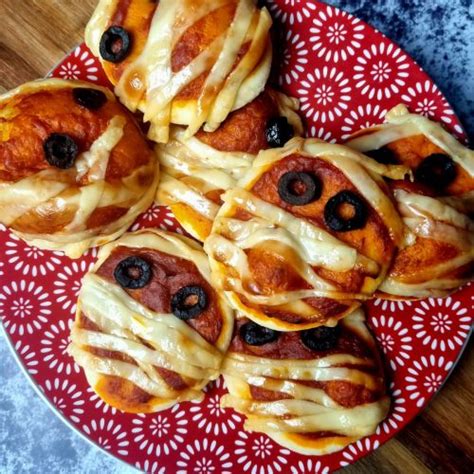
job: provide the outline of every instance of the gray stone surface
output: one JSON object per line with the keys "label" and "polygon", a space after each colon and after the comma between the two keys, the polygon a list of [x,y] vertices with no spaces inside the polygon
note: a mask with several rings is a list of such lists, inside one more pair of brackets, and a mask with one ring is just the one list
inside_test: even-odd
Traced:
{"label": "gray stone surface", "polygon": [[[474,1],[469,0],[342,0],[328,2],[351,12],[375,26],[409,52],[432,77],[444,93],[462,120],[474,140]],[[5,339],[0,334],[0,474],[83,473],[90,474],[103,473],[129,474],[136,471],[115,460],[86,442],[62,423],[38,397],[17,365],[7,346]]]}

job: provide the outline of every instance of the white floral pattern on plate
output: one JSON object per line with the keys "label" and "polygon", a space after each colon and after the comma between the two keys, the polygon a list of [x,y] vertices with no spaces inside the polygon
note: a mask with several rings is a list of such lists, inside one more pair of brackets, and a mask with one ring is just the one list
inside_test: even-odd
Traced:
{"label": "white floral pattern on plate", "polygon": [[93,403],[93,405],[96,410],[100,410],[103,414],[109,414],[109,412],[112,416],[117,413],[117,409],[114,407],[112,407],[104,402],[94,391],[91,387],[87,387],[87,393],[89,393],[89,401]]}
{"label": "white floral pattern on plate", "polygon": [[336,117],[341,117],[349,107],[351,87],[349,84],[349,79],[345,77],[343,72],[334,67],[325,66],[321,69],[315,69],[313,73],[308,73],[306,77],[300,81],[302,87],[297,91],[300,95],[301,106],[301,110],[305,115],[313,120],[322,124],[334,121]]}
{"label": "white floral pattern on plate", "polygon": [[344,141],[352,134],[362,129],[368,128],[383,122],[387,111],[378,104],[373,105],[369,103],[364,105],[360,105],[356,108],[350,111],[344,118],[344,124],[340,130],[345,133],[341,137]]}
{"label": "white floral pattern on plate", "polygon": [[235,442],[235,454],[237,457],[237,462],[243,471],[250,474],[272,474],[276,472],[283,472],[287,469],[289,450],[276,444],[269,438],[264,435],[258,434],[250,434],[242,431],[238,433],[238,437]]}
{"label": "white floral pattern on plate", "polygon": [[291,474],[329,474],[329,468],[321,463],[321,461],[314,461],[310,459],[305,460],[307,461],[299,460],[296,466],[291,466]]}
{"label": "white floral pattern on plate", "polygon": [[391,396],[392,402],[391,413],[377,428],[376,434],[383,432],[387,434],[392,430],[397,430],[401,422],[402,423],[407,410],[406,409],[406,399],[403,395],[401,389],[394,389],[394,384],[395,383],[391,382],[389,392]]}
{"label": "white floral pattern on plate", "polygon": [[361,453],[365,453],[377,449],[381,443],[378,440],[372,441],[371,438],[364,438],[352,444],[347,447],[342,453],[343,460],[339,463],[341,467],[347,466],[353,463],[356,458],[360,457]]}
{"label": "white floral pattern on plate", "polygon": [[407,106],[415,113],[421,114],[431,119],[439,116],[442,121],[447,124],[451,124],[455,118],[454,113],[436,85],[428,80],[423,81],[425,82],[418,82],[406,89],[406,93],[402,95],[402,99]]}
{"label": "white floral pattern on plate", "polygon": [[20,280],[19,282],[13,281],[9,284],[3,285],[0,289],[0,316],[6,329],[12,334],[18,333],[21,337],[25,334],[32,334],[37,331],[48,321],[48,317],[51,313],[49,295],[42,286],[36,285],[34,281]]}
{"label": "white floral pattern on plate", "polygon": [[85,72],[85,79],[93,82],[97,81],[98,66],[96,61],[89,51],[83,49],[79,46],[73,51],[71,61],[67,61],[61,65],[58,74],[60,78],[72,80],[80,80]]}
{"label": "white floral pattern on plate", "polygon": [[317,57],[336,64],[340,61],[346,61],[350,56],[354,56],[357,50],[361,47],[364,37],[363,33],[365,26],[361,21],[344,11],[332,8],[328,5],[326,9],[320,9],[312,21],[313,25],[310,29],[311,35],[309,40],[312,44],[312,50],[316,52]]}
{"label": "white floral pattern on plate", "polygon": [[[284,0],[283,2],[275,0],[267,0],[268,6],[274,17],[284,23],[288,22],[291,25],[302,22],[304,18],[309,19],[312,15],[317,8],[316,4],[311,0]],[[287,8],[291,6],[291,10]]]}
{"label": "white floral pattern on plate", "polygon": [[466,338],[471,328],[471,316],[468,315],[468,310],[458,301],[454,301],[451,296],[445,299],[437,298],[438,299],[431,298],[425,301],[420,301],[420,307],[415,308],[416,313],[413,317],[413,328],[416,332],[416,337],[421,339],[422,344],[427,345],[434,350],[438,347],[444,352],[447,348],[454,350],[456,346],[462,346],[463,342]]}
{"label": "white floral pattern on plate", "polygon": [[48,272],[54,271],[57,266],[61,263],[59,252],[51,252],[45,251],[33,246],[29,246],[14,234],[10,234],[10,238],[5,244],[7,248],[5,254],[9,263],[14,265],[14,270],[20,272],[25,276],[37,277],[38,275],[46,276]]}
{"label": "white floral pattern on plate", "polygon": [[393,370],[395,370],[397,366],[404,366],[406,362],[410,359],[410,354],[413,349],[413,343],[412,338],[409,334],[408,328],[404,327],[401,321],[397,320],[393,315],[388,317],[382,314],[380,317],[371,319],[373,327],[377,329],[376,337],[381,347],[386,355],[390,355],[390,365]]}
{"label": "white floral pattern on plate", "polygon": [[71,318],[66,321],[60,320],[55,324],[51,324],[49,328],[45,331],[41,340],[41,346],[40,353],[50,369],[54,369],[59,374],[63,373],[67,375],[80,372],[80,367],[76,364],[72,358],[67,352],[67,348],[70,342],[70,330],[74,320]]}
{"label": "white floral pattern on plate", "polygon": [[212,394],[207,397],[206,401],[193,404],[189,409],[192,421],[197,422],[197,428],[203,430],[206,434],[213,433],[216,437],[222,434],[227,435],[231,430],[236,430],[241,422],[241,417],[234,412],[220,408],[220,396],[217,394]]}
{"label": "white floral pattern on plate", "polygon": [[122,455],[127,455],[129,447],[128,433],[123,429],[121,424],[116,422],[112,419],[101,418],[98,420],[93,419],[89,424],[84,424],[82,428],[86,434],[91,435],[94,433],[94,437],[99,445],[104,449],[108,451],[116,451]]}
{"label": "white floral pattern on plate", "polygon": [[32,350],[29,344],[23,344],[21,340],[18,340],[14,346],[15,350],[22,360],[24,365],[26,368],[29,374],[34,375],[38,374],[38,365],[39,363],[36,357],[36,351]]}
{"label": "white floral pattern on plate", "polygon": [[280,84],[286,83],[289,84],[294,81],[298,81],[300,74],[304,72],[305,68],[304,67],[308,62],[308,51],[306,43],[300,36],[299,34],[295,34],[290,30],[288,30],[284,39],[285,49],[283,50],[282,59],[283,66],[287,72],[279,77]]}
{"label": "white floral pattern on plate", "polygon": [[79,261],[72,261],[70,265],[62,266],[61,271],[56,274],[56,278],[53,284],[55,288],[53,292],[56,297],[57,302],[62,304],[62,310],[67,310],[72,314],[76,314],[76,303],[81,287],[82,279],[87,272],[92,268],[93,263],[85,260]]}
{"label": "white floral pattern on plate", "polygon": [[453,364],[452,361],[448,361],[442,356],[437,357],[433,355],[428,356],[423,356],[418,360],[414,360],[412,366],[408,368],[408,374],[405,379],[407,384],[406,389],[409,393],[409,400],[416,400],[416,406],[420,407],[424,404],[426,399],[435,393],[440,387],[446,376],[446,372],[450,370]]}
{"label": "white floral pattern on plate", "polygon": [[156,461],[151,461],[147,459],[143,463],[139,462],[135,462],[135,467],[139,470],[148,474],[165,474],[167,469],[163,466],[159,466],[158,462]]}
{"label": "white floral pattern on plate", "polygon": [[206,438],[202,439],[196,439],[184,447],[180,454],[180,458],[177,462],[177,474],[187,474],[191,472],[198,474],[231,474],[230,467],[231,469],[233,464],[230,460],[230,454],[226,452],[224,446],[215,440],[210,441]]}
{"label": "white floral pattern on plate", "polygon": [[164,455],[169,455],[171,451],[176,451],[180,445],[184,442],[184,437],[187,433],[187,429],[188,421],[185,416],[186,414],[179,404],[175,404],[170,410],[164,412],[146,416],[141,414],[132,420],[133,427],[131,431],[133,436],[133,441],[138,444],[138,449],[145,451],[149,455],[154,455],[157,457]]}
{"label": "white floral pattern on plate", "polygon": [[377,100],[390,99],[394,94],[399,94],[406,83],[409,76],[408,70],[409,66],[406,55],[398,47],[393,44],[386,45],[382,42],[378,45],[373,45],[369,48],[362,51],[362,54],[357,57],[357,63],[354,67],[354,79],[356,82],[356,88],[360,89],[362,94],[367,96],[368,100],[377,99]]}
{"label": "white floral pattern on plate", "polygon": [[79,423],[81,417],[84,413],[84,406],[85,402],[83,398],[81,398],[83,394],[81,390],[79,390],[76,383],[71,383],[70,379],[56,378],[53,380],[46,380],[42,388],[44,392],[53,402],[56,407],[63,413],[67,411],[71,413],[70,418],[74,423]]}

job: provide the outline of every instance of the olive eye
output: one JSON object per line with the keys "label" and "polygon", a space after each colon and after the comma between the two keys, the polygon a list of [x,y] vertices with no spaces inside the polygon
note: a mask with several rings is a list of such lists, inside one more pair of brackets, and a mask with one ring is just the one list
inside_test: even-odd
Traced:
{"label": "olive eye", "polygon": [[293,126],[289,123],[287,117],[281,116],[274,118],[270,119],[267,123],[265,133],[267,142],[270,147],[273,148],[283,147],[287,141],[294,137],[294,130]]}
{"label": "olive eye", "polygon": [[442,154],[432,154],[424,159],[417,168],[414,173],[416,181],[420,182],[435,189],[443,189],[449,185],[456,178],[457,172],[456,165],[450,156]]}
{"label": "olive eye", "polygon": [[387,147],[384,146],[378,149],[372,150],[363,153],[376,161],[381,164],[388,165],[394,165],[398,164],[398,160],[394,153]]}
{"label": "olive eye", "polygon": [[97,110],[101,108],[107,101],[107,97],[104,92],[96,89],[88,88],[73,88],[73,97],[75,102],[81,106],[90,110]]}
{"label": "olive eye", "polygon": [[281,199],[287,203],[292,205],[299,206],[308,204],[320,198],[322,191],[322,187],[320,181],[314,174],[305,172],[288,172],[282,175],[278,183],[278,192]]}
{"label": "olive eye", "polygon": [[131,256],[121,261],[115,269],[114,274],[115,279],[123,288],[132,289],[137,289],[142,288],[148,284],[152,275],[152,269],[150,264],[145,260],[139,257]]}
{"label": "olive eye", "polygon": [[275,341],[279,338],[280,334],[279,332],[259,325],[253,322],[248,322],[241,326],[239,331],[241,339],[248,345],[256,346],[260,346]]}
{"label": "olive eye", "polygon": [[171,308],[174,315],[183,320],[187,320],[192,319],[200,315],[206,308],[208,304],[208,299],[205,290],[199,285],[184,286],[174,294],[171,301]]}
{"label": "olive eye", "polygon": [[79,152],[77,143],[68,135],[64,134],[52,133],[46,140],[43,145],[46,161],[52,166],[62,169],[67,169],[73,167]]}
{"label": "olive eye", "polygon": [[117,26],[111,26],[102,35],[100,43],[100,56],[106,61],[114,63],[120,63],[129,55],[131,47],[131,38],[129,33],[124,28]]}
{"label": "olive eye", "polygon": [[[332,230],[340,232],[344,232],[363,228],[367,219],[367,210],[365,202],[354,192],[345,190],[340,192],[327,201],[324,211],[324,217],[326,225]],[[352,215],[348,217],[341,215],[342,205],[348,205],[352,211]]]}
{"label": "olive eye", "polygon": [[300,335],[302,343],[308,348],[313,351],[326,351],[331,349],[335,347],[337,343],[339,337],[340,331],[338,326],[332,327],[321,326],[319,327],[302,331]]}

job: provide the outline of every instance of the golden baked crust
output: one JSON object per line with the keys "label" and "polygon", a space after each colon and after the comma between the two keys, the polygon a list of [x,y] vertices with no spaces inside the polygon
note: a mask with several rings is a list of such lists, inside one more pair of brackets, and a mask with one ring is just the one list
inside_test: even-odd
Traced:
{"label": "golden baked crust", "polygon": [[[415,175],[410,179],[390,181],[389,185],[396,199],[399,211],[403,217],[406,228],[406,240],[398,251],[386,280],[379,288],[379,295],[386,298],[416,298],[447,295],[474,277],[474,223],[471,218],[474,212],[474,152],[463,146],[440,125],[420,116],[408,113],[406,107],[399,105],[387,114],[387,123],[357,132],[348,141],[348,146],[369,154],[375,150],[383,150],[382,155],[388,155],[391,161],[407,166]],[[445,187],[418,181],[416,171],[425,159],[433,155],[447,156],[452,160],[454,171],[453,178]]]}
{"label": "golden baked crust", "polygon": [[[211,234],[205,242],[205,247],[210,257],[215,285],[226,292],[235,309],[261,325],[280,330],[288,331],[335,323],[340,318],[352,312],[363,300],[371,297],[385,276],[402,236],[402,224],[385,183],[374,173],[361,166],[364,157],[343,146],[332,145],[312,139],[294,138],[283,148],[262,152],[242,179],[223,196],[224,204],[218,212]],[[329,228],[324,216],[328,201],[342,191],[351,192],[363,199],[366,218],[361,228],[339,233]],[[290,172],[305,172],[315,176],[321,187],[321,196],[304,205],[291,205],[284,201],[278,191],[280,178]]]}
{"label": "golden baked crust", "polygon": [[[269,35],[271,19],[266,9],[259,10],[252,0],[213,0],[205,2],[197,2],[189,0],[163,0],[159,2],[150,2],[146,0],[101,0],[86,30],[86,42],[96,56],[100,57],[108,77],[116,87],[116,92],[124,104],[134,111],[139,109],[145,113],[145,120],[151,122],[149,136],[157,142],[168,142],[169,122],[189,126],[188,132],[191,137],[204,123],[214,131],[231,111],[240,108],[254,99],[263,90],[269,74],[271,63],[271,45]],[[127,57],[117,64],[101,59],[99,46],[104,32],[111,26],[124,28],[132,38],[131,48]],[[163,77],[169,77],[169,82],[163,81]]]}
{"label": "golden baked crust", "polygon": [[[201,390],[209,381],[218,377],[222,357],[229,343],[233,325],[232,313],[221,296],[210,285],[207,257],[196,243],[182,236],[160,231],[145,230],[132,234],[126,234],[119,240],[102,248],[96,266],[85,278],[79,299],[76,320],[72,330],[69,351],[84,369],[90,385],[106,403],[125,412],[144,413],[158,411],[184,400],[200,400],[203,395]],[[182,288],[196,285],[204,290],[207,300],[205,308],[197,317],[187,320],[178,319],[172,312],[171,298]],[[143,287],[135,289],[121,288],[114,276],[117,266],[126,259],[132,257],[142,259],[151,266],[151,278]]]}
{"label": "golden baked crust", "polygon": [[298,101],[267,87],[265,91],[251,102],[240,109],[232,112],[219,128],[213,132],[206,132],[202,129],[192,138],[186,139],[184,129],[177,127],[172,129],[170,141],[166,144],[157,145],[156,150],[162,166],[163,173],[157,194],[157,203],[169,205],[175,217],[188,233],[201,242],[209,235],[214,217],[220,205],[223,192],[233,186],[255,159],[259,151],[269,148],[265,132],[269,119],[281,116],[286,117],[293,128],[295,135],[300,136],[303,132],[303,125],[297,113]]}
{"label": "golden baked crust", "polygon": [[[119,104],[108,90],[83,82],[50,79],[26,84],[0,98],[0,220],[27,241],[44,248],[63,250],[70,256],[77,257],[90,246],[102,244],[118,236],[151,204],[159,176],[155,155],[132,116]],[[44,143],[53,134],[62,134],[71,137],[77,145],[79,154],[70,169],[60,169],[50,165],[45,156]],[[79,87],[101,91],[107,97],[106,102],[96,110],[90,110],[74,102],[73,91]]]}
{"label": "golden baked crust", "polygon": [[363,312],[359,310],[339,322],[337,340],[333,347],[320,350],[309,349],[302,341],[302,331],[280,333],[276,340],[259,346],[251,346],[242,339],[241,328],[249,322],[246,318],[237,320],[231,344],[222,368],[229,394],[223,397],[221,403],[223,407],[232,407],[246,416],[245,428],[266,434],[282,445],[305,455],[322,455],[337,451],[360,438],[374,433],[377,425],[387,416],[390,402],[386,392],[383,366],[374,340],[365,324]]}

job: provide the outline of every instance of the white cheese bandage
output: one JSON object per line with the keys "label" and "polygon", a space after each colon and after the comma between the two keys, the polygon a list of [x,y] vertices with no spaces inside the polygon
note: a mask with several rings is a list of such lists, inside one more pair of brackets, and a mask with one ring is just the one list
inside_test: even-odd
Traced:
{"label": "white cheese bandage", "polygon": [[[338,323],[343,331],[348,330],[373,352],[373,358],[357,357],[352,354],[338,352],[309,360],[289,359],[272,359],[229,351],[222,368],[229,393],[221,399],[221,407],[232,408],[246,416],[245,429],[265,433],[281,445],[306,455],[324,455],[340,450],[360,438],[374,433],[377,426],[387,415],[390,403],[389,397],[385,393],[384,382],[373,338],[367,328],[362,311],[358,310]],[[356,394],[364,391],[372,393],[369,404],[362,402],[344,406],[339,403],[334,391],[348,394],[349,386]],[[267,392],[267,396],[254,398],[254,390]],[[318,387],[308,385],[304,382],[321,382]],[[332,384],[331,390],[326,389],[328,383]]]}
{"label": "white cheese bandage", "polygon": [[[200,400],[203,396],[201,389],[210,381],[218,378],[223,355],[229,343],[233,325],[232,313],[223,298],[216,293],[207,296],[216,299],[222,326],[215,344],[211,344],[189,325],[171,313],[157,313],[135,299],[115,282],[111,282],[94,273],[109,257],[117,247],[154,250],[192,262],[202,277],[209,282],[210,276],[207,259],[199,246],[185,237],[160,231],[145,230],[132,234],[125,234],[121,239],[102,248],[95,268],[85,276],[79,297],[76,321],[71,332],[71,344],[68,350],[78,364],[82,366],[92,388],[108,403],[113,405],[115,397],[122,397],[116,408],[133,412],[149,412],[161,410],[183,400]],[[180,377],[180,388],[168,384],[161,369]],[[130,385],[137,387],[148,399],[139,403],[136,396],[130,396]],[[111,378],[118,378],[121,382],[105,387]],[[80,322],[87,317],[87,325]]]}
{"label": "white cheese bandage", "polygon": [[[52,166],[15,181],[0,181],[0,221],[7,226],[11,226],[14,233],[32,245],[51,250],[61,250],[73,258],[78,258],[90,247],[102,245],[117,238],[131,225],[138,215],[146,210],[153,201],[159,178],[158,164],[151,150],[147,149],[147,143],[143,137],[143,148],[149,152],[150,160],[144,165],[133,170],[131,174],[115,182],[107,181],[106,176],[111,154],[124,137],[124,130],[130,120],[125,113],[112,117],[103,133],[95,139],[89,150],[84,151],[77,157],[74,167],[64,170]],[[116,100],[109,90],[83,82],[48,79],[28,83],[0,97],[0,118],[7,119],[3,124],[0,120],[0,136],[3,141],[8,141],[11,131],[8,120],[14,120],[19,111],[15,108],[15,98],[43,91],[51,92],[83,87],[102,91],[110,102]],[[15,221],[29,213],[47,216],[74,211],[62,230],[52,233],[37,233],[15,230]],[[88,228],[88,220],[97,209],[114,207],[126,210],[119,218],[95,228]],[[148,182],[147,187],[142,184]]]}
{"label": "white cheese bandage", "polygon": [[[435,189],[438,193],[444,191],[440,197],[429,197],[415,191],[409,191],[395,185],[394,196],[405,227],[405,240],[400,253],[394,261],[394,271],[389,273],[379,289],[385,298],[423,298],[433,296],[444,296],[472,279],[472,271],[465,270],[474,262],[474,222],[467,216],[474,211],[474,152],[461,144],[439,124],[434,122],[423,116],[409,113],[407,107],[401,104],[387,112],[386,123],[357,132],[346,144],[361,152],[369,152],[411,137],[424,136],[428,141],[450,157],[466,174],[459,178],[459,184],[466,192],[452,194],[445,190]],[[402,258],[407,259],[411,246],[418,249],[429,244],[433,249],[424,260],[417,261],[417,270],[400,263]],[[411,150],[408,144],[406,149],[400,145],[399,160],[409,162]],[[412,250],[412,257],[421,259],[417,250]],[[408,278],[415,279],[410,273],[417,273],[416,281],[408,282]],[[436,260],[435,246],[440,246]],[[447,258],[450,253],[455,255]],[[420,150],[413,150],[416,154]]]}
{"label": "white cheese bandage", "polygon": [[[321,324],[331,325],[357,307],[357,301],[369,298],[383,279],[391,258],[382,263],[362,254],[354,247],[344,242],[313,221],[296,215],[256,196],[251,190],[260,177],[286,157],[293,155],[322,160],[337,168],[354,186],[370,205],[393,242],[400,243],[403,237],[403,226],[393,203],[384,190],[385,186],[377,174],[381,171],[403,176],[405,169],[401,167],[388,168],[377,163],[369,163],[368,169],[361,165],[365,160],[364,156],[344,146],[332,145],[314,139],[306,140],[294,138],[283,149],[274,149],[261,152],[251,168],[236,186],[223,195],[224,204],[217,214],[211,234],[205,242],[205,248],[210,258],[214,284],[225,291],[234,309],[260,324],[278,330],[289,331],[317,326]],[[259,292],[252,290],[260,285],[249,266],[248,251],[257,248],[272,252],[284,261],[286,266],[298,274],[306,283],[305,288],[276,292]],[[330,282],[317,272],[318,267],[333,272],[363,271],[366,275],[357,292],[342,291],[334,282]],[[307,302],[306,298],[325,298],[349,301],[342,313],[325,316]],[[297,321],[293,322],[268,315],[263,307],[271,307],[278,311],[291,313]],[[240,219],[237,212],[243,212],[251,218]]]}
{"label": "white cheese bandage", "polygon": [[[157,193],[157,200],[159,204],[169,205],[175,216],[186,231],[199,240],[203,241],[209,234],[211,227],[220,205],[208,196],[217,196],[234,187],[239,179],[241,179],[256,158],[256,154],[240,151],[221,151],[201,141],[196,137],[186,138],[186,131],[180,127],[171,127],[170,141],[166,144],[157,145],[156,150],[161,165],[162,175]],[[270,96],[276,107],[280,116],[286,116],[296,135],[303,135],[303,130],[301,120],[296,112],[298,108],[298,101],[273,90],[269,90],[265,93]]]}
{"label": "white cheese bandage", "polygon": [[[204,125],[207,132],[217,129],[231,111],[239,108],[251,101],[263,90],[270,71],[272,51],[269,35],[272,20],[266,8],[258,9],[254,0],[208,0],[204,2],[196,2],[191,9],[187,0],[161,0],[155,9],[146,42],[141,53],[126,66],[116,87],[116,95],[131,111],[142,110],[145,120],[150,122],[149,138],[158,142],[168,142],[170,123],[187,125],[186,137],[192,136]],[[236,4],[232,21],[211,43],[200,49],[199,54],[177,72],[172,70],[172,53],[186,31],[196,23],[217,9]],[[101,0],[86,30],[86,43],[96,56],[100,57],[99,46],[102,35],[108,26],[117,6],[117,0]],[[203,74],[207,75],[197,99],[178,104],[175,100],[179,93]]]}

